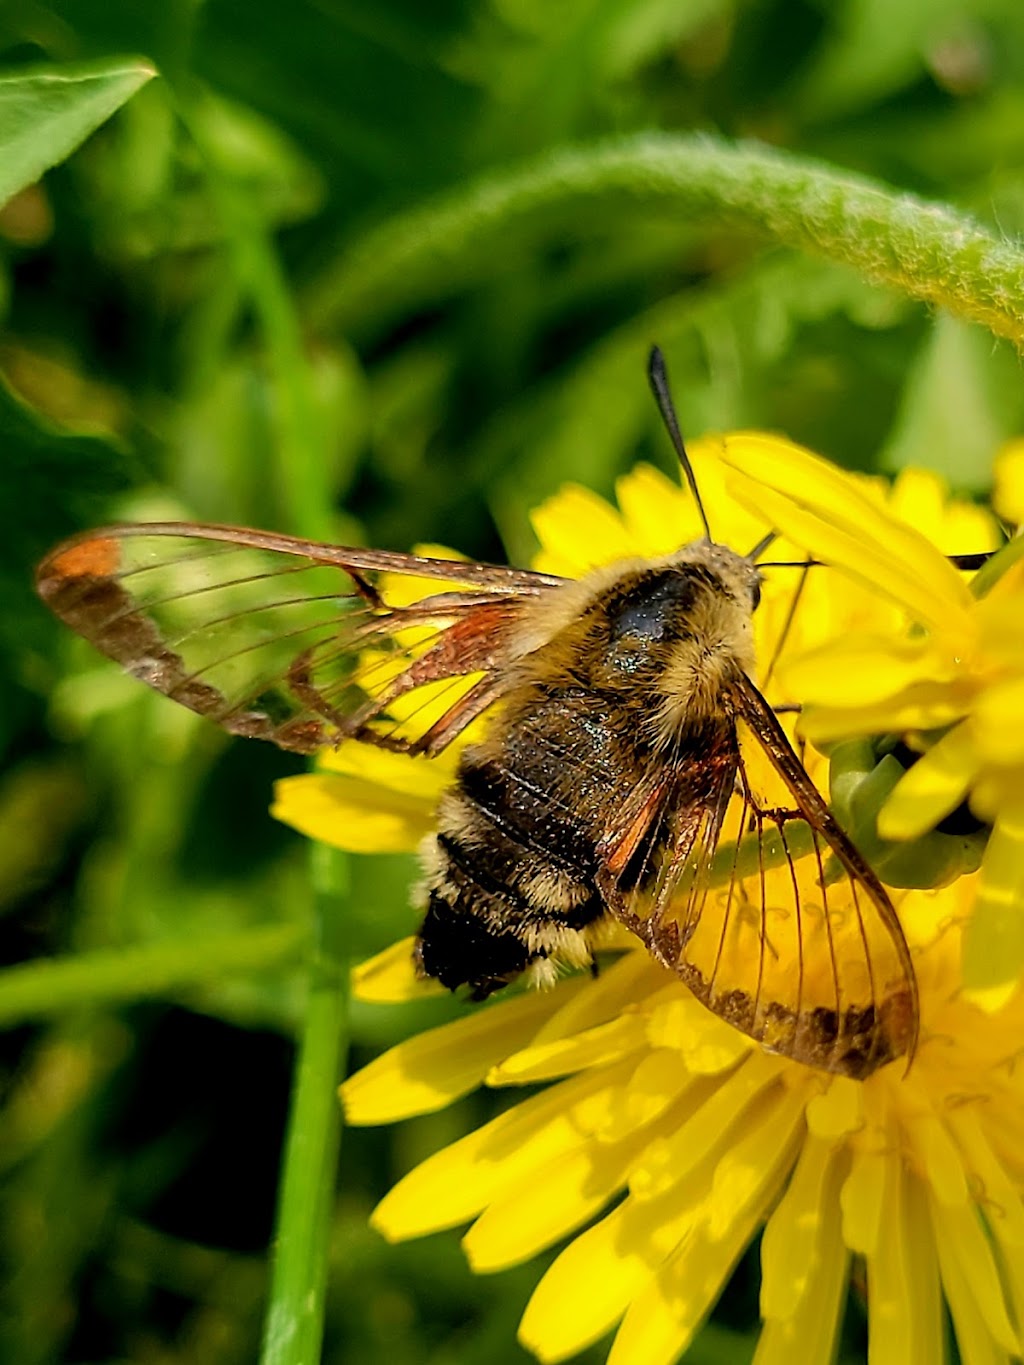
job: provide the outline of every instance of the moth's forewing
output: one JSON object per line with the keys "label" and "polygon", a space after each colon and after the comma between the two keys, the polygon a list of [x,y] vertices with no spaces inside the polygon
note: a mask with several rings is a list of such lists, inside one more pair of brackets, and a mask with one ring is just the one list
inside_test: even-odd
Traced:
{"label": "moth's forewing", "polygon": [[[909,951],[887,893],[834,820],[764,700],[757,693],[746,709],[763,708],[769,720],[756,713],[757,730],[744,721],[705,740],[701,754],[680,753],[675,777],[664,774],[660,803],[649,797],[621,815],[613,842],[638,848],[644,840],[657,851],[629,894],[608,893],[613,912],[638,934],[660,960],[679,975],[710,1009],[769,1049],[818,1068],[862,1078],[884,1063],[914,1050],[917,1026],[916,986]],[[695,788],[688,766],[703,764],[717,774],[699,802],[674,799],[673,791]]]}
{"label": "moth's forewing", "polygon": [[[450,681],[497,668],[502,640],[522,604],[559,581],[513,569],[323,545],[241,528],[169,523],[114,527],[74,539],[53,551],[38,569],[37,584],[42,598],[65,622],[142,681],[237,734],[271,740],[282,747],[308,753],[349,736],[409,749],[417,740],[416,717],[435,732],[460,692]],[[476,710],[464,703],[442,731],[438,746],[453,737]],[[401,605],[389,605],[385,584],[402,579]],[[422,695],[411,705],[411,694],[434,687],[433,705]]]}

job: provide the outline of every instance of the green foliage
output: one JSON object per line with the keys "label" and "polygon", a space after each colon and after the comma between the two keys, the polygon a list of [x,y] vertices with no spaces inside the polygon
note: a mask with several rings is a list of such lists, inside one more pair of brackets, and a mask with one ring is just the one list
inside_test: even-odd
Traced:
{"label": "green foliage", "polygon": [[[341,966],[411,931],[409,858],[319,860],[311,882],[306,849],[267,815],[272,782],[299,765],[258,744],[233,743],[109,668],[50,621],[30,591],[31,565],[61,535],[117,517],[223,519],[399,549],[437,540],[480,558],[529,558],[528,508],[570,477],[606,493],[638,455],[668,461],[642,371],[652,340],[667,350],[685,428],[775,427],[854,468],[932,464],[968,493],[984,489],[994,451],[1024,420],[1016,351],[1024,333],[1024,258],[1012,243],[1024,225],[1024,18],[1016,1],[846,0],[836,7],[718,0],[440,0],[436,3],[42,0],[0,9],[0,781],[3,1060],[0,1357],[31,1365],[80,1360],[251,1361],[313,1361],[323,1317],[326,1359],[462,1365],[526,1359],[513,1334],[539,1266],[473,1280],[451,1236],[391,1249],[365,1228],[370,1205],[410,1164],[494,1111],[488,1096],[386,1133],[345,1133],[340,1200],[331,1199],[337,1116],[331,1090],[345,1039]],[[692,1357],[707,1362],[749,1360],[756,1332],[756,1253],[749,1254]],[[396,1010],[355,1006],[348,1026],[353,1064],[460,1005],[441,1000]],[[275,1270],[267,1263],[295,1057],[299,1059]],[[842,1360],[862,1359],[854,1305]]]}
{"label": "green foliage", "polygon": [[156,73],[142,61],[131,64],[113,61],[82,69],[65,66],[58,70],[20,73],[0,78],[0,144],[4,149],[3,165],[0,169],[0,204],[36,181],[40,175],[66,157]]}

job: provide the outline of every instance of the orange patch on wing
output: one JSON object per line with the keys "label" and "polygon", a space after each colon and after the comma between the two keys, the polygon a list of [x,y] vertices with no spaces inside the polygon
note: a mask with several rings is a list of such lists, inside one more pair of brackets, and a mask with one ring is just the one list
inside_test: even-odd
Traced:
{"label": "orange patch on wing", "polygon": [[87,576],[98,578],[110,577],[118,568],[120,560],[120,546],[115,538],[107,536],[88,539],[64,549],[51,559],[47,567],[50,574],[65,579],[73,579]]}

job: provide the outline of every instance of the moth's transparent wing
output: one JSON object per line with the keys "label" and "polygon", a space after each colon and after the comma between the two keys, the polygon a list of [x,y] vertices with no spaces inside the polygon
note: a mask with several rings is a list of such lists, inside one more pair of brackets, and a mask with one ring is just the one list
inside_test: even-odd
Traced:
{"label": "moth's transparent wing", "polygon": [[514,569],[327,545],[241,528],[180,523],[116,526],[77,537],[53,550],[36,571],[38,592],[59,617],[134,676],[233,733],[270,740],[283,748],[308,753],[350,737],[408,752],[437,752],[498,697],[508,635],[528,604],[561,580]]}
{"label": "moth's transparent wing", "polygon": [[[616,884],[605,892],[613,913],[637,933],[656,957],[679,975],[710,1009],[769,1049],[824,1070],[861,1078],[896,1057],[913,1052],[917,1029],[916,983],[907,945],[888,894],[834,819],[764,699],[751,686],[736,701],[740,727],[724,724],[705,755],[681,754],[673,777],[662,775],[657,792],[639,793],[609,839],[622,850],[634,839],[645,808],[650,820],[643,837],[647,863],[617,857]],[[709,756],[718,776],[709,784],[706,769]]]}

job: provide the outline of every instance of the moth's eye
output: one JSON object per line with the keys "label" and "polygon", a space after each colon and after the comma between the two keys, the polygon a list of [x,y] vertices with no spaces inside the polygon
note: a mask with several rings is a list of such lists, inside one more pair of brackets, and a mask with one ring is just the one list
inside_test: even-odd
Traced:
{"label": "moth's eye", "polygon": [[751,587],[751,611],[756,610],[760,603],[761,599],[761,580],[759,576],[754,581]]}

